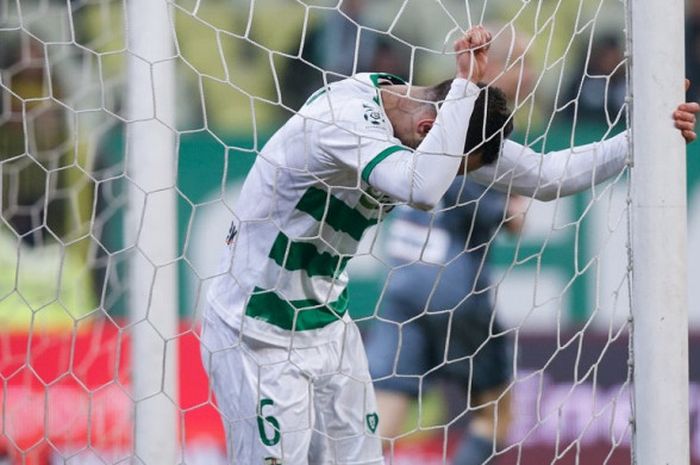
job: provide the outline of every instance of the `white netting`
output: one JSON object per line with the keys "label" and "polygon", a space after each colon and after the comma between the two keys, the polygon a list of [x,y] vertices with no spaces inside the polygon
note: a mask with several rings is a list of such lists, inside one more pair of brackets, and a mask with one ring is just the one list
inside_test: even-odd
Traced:
{"label": "white netting", "polygon": [[[161,408],[172,420],[179,463],[225,463],[225,437],[199,356],[199,323],[244,177],[270,136],[321,86],[357,72],[388,72],[420,87],[454,76],[453,40],[471,25],[486,23],[495,36],[487,82],[504,89],[515,114],[514,139],[540,153],[607,138],[626,128],[624,4],[617,0],[543,1],[410,1],[174,0],[165,2],[170,18],[163,50],[156,60],[134,52],[137,22],[125,0],[0,1],[0,202],[0,378],[3,383],[0,454],[9,463],[109,463],[137,461],[133,421],[140,408]],[[543,202],[484,191],[470,195],[462,184],[457,196],[420,220],[398,209],[366,234],[350,267],[350,312],[370,338],[379,325],[400,339],[377,380],[413,383],[418,395],[391,407],[380,394],[380,433],[391,427],[385,451],[388,464],[443,463],[452,457],[468,430],[498,441],[488,446],[493,463],[629,463],[628,289],[626,169],[611,180],[578,195]],[[480,321],[483,332],[465,336],[477,354],[495,350],[493,371],[465,371],[466,379],[444,368],[475,366],[473,355],[413,339],[441,333],[454,344]],[[162,361],[150,380],[133,380],[132,337],[145,329]],[[141,166],[139,150],[149,150],[149,138],[158,132],[175,145],[170,172]],[[128,64],[141,69],[141,89],[149,97],[140,111],[128,106]],[[496,310],[476,320],[459,320],[474,301],[482,302],[491,294]],[[498,408],[485,414],[478,401],[496,385],[505,385]],[[460,253],[454,253],[450,216],[456,213],[466,229]],[[417,308],[405,321],[386,314],[394,291],[394,305]],[[274,439],[274,421],[258,419],[264,441]],[[175,328],[162,323],[159,307],[179,314]],[[173,109],[161,83],[172,69]],[[403,371],[410,356],[423,363],[418,373]],[[170,208],[175,214],[165,222],[152,215]],[[412,271],[430,282],[411,285]],[[455,289],[463,277],[462,298],[454,302]],[[463,265],[482,277],[464,279]],[[479,233],[479,214],[489,226]],[[435,273],[421,275],[420,262]],[[172,240],[169,251],[157,248]]]}

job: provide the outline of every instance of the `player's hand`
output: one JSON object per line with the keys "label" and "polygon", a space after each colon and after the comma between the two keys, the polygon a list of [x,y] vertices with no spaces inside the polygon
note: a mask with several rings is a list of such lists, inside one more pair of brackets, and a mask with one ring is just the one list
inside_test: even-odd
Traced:
{"label": "player's hand", "polygon": [[456,41],[454,45],[454,49],[457,54],[457,77],[468,79],[475,83],[479,82],[483,77],[488,63],[488,52],[492,36],[483,26],[479,25],[472,28],[465,32],[462,38]]}
{"label": "player's hand", "polygon": [[[673,115],[675,127],[679,129],[687,144],[688,143],[693,142],[697,137],[695,130],[696,117],[695,115],[700,109],[700,105],[696,102],[687,102],[679,105]],[[688,90],[690,83],[686,78],[685,83],[686,92]]]}

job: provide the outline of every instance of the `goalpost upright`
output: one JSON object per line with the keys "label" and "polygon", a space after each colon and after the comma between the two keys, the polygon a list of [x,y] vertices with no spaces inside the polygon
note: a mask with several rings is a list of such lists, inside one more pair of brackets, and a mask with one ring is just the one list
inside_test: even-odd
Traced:
{"label": "goalpost upright", "polygon": [[689,464],[687,271],[686,230],[686,166],[684,141],[673,125],[671,115],[678,103],[684,101],[684,2],[680,0],[652,0],[643,2],[628,1],[632,51],[631,74],[633,149],[632,196],[633,313],[634,409],[634,455],[636,464]]}
{"label": "goalpost upright", "polygon": [[134,450],[138,463],[149,465],[172,464],[177,462],[177,338],[178,307],[177,302],[177,217],[175,197],[176,167],[173,41],[167,0],[128,0],[126,23],[129,53],[127,77],[127,171],[129,182],[129,207],[126,236],[133,247],[129,268],[129,304],[132,329],[132,394],[135,406],[134,417]]}

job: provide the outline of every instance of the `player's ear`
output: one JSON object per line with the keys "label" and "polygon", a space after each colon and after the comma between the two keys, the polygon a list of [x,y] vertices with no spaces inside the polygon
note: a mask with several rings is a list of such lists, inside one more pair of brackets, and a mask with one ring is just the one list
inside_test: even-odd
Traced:
{"label": "player's ear", "polygon": [[421,136],[425,137],[432,127],[434,123],[434,118],[426,118],[418,121],[416,128],[417,133]]}

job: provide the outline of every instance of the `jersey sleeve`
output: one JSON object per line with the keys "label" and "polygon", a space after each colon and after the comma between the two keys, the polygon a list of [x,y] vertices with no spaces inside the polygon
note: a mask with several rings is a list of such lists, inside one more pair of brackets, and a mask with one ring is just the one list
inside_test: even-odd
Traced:
{"label": "jersey sleeve", "polygon": [[464,79],[455,79],[445,101],[439,110],[432,128],[415,151],[390,153],[373,163],[370,169],[363,171],[363,177],[371,186],[399,200],[421,209],[428,210],[434,207],[440,200],[447,190],[457,174],[460,165],[463,159],[463,151],[469,122],[479,90],[477,86]]}
{"label": "jersey sleeve", "polygon": [[501,155],[496,162],[469,173],[470,177],[480,184],[492,186],[501,191],[528,196],[540,200],[547,201],[586,190],[620,173],[626,165],[629,149],[627,131],[607,140],[553,152],[543,155],[535,152],[530,148],[509,140],[505,142]]}

